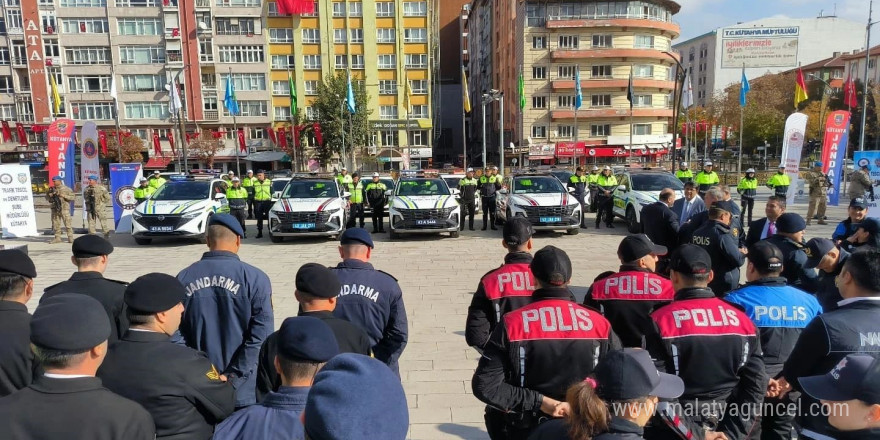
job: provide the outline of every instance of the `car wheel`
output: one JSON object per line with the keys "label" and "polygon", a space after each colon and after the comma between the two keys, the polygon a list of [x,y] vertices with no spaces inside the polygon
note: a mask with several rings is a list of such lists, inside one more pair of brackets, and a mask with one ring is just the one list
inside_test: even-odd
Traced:
{"label": "car wheel", "polygon": [[284,237],[278,236],[272,235],[274,234],[269,234],[269,237],[272,243],[282,243],[284,239]]}
{"label": "car wheel", "polygon": [[632,206],[628,206],[626,213],[626,220],[627,224],[628,232],[632,233],[636,233],[640,232],[640,226],[636,218],[635,210]]}
{"label": "car wheel", "polygon": [[580,233],[580,229],[579,228],[576,228],[572,229],[566,230],[566,234],[569,235],[577,235]]}
{"label": "car wheel", "polygon": [[460,232],[458,231],[453,231],[455,232],[451,232],[450,235],[451,238],[459,238],[460,236]]}
{"label": "car wheel", "polygon": [[134,237],[136,244],[141,245],[147,245],[151,244],[152,240],[153,239],[145,238]]}

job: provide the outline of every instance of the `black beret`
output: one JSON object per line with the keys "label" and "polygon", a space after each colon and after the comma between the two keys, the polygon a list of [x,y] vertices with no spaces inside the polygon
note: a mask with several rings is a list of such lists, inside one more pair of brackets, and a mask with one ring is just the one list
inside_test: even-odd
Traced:
{"label": "black beret", "polygon": [[125,304],[130,308],[140,312],[151,313],[166,312],[184,300],[186,293],[184,286],[179,282],[177,278],[170,275],[159,273],[151,273],[139,277],[126,287],[124,298]]}
{"label": "black beret", "polygon": [[27,254],[17,249],[7,249],[5,250],[0,250],[0,274],[14,274],[24,276],[28,278],[35,278],[37,274],[34,263]]}
{"label": "black beret", "polygon": [[93,298],[85,295],[73,293],[65,293],[48,298],[39,305],[33,314],[30,325],[31,337],[31,342],[37,346],[49,349],[72,352],[83,352],[99,345],[108,339],[111,333],[111,329],[109,317],[100,302]]}
{"label": "black beret", "polygon": [[90,235],[92,234],[82,236],[74,240],[72,246],[72,252],[74,257],[79,258],[87,258],[99,256],[108,255],[112,253],[114,248],[109,241],[97,235]]}
{"label": "black beret", "polygon": [[338,343],[332,329],[320,319],[306,316],[288,318],[284,320],[278,332],[277,350],[279,355],[289,360],[303,360],[317,362],[326,362],[339,353]]}
{"label": "black beret", "polygon": [[793,213],[784,213],[777,219],[776,224],[777,229],[779,232],[792,234],[806,230],[806,225],[805,220],[799,214]]}
{"label": "black beret", "polygon": [[338,296],[341,289],[341,284],[336,276],[331,270],[326,267],[316,263],[309,263],[302,266],[296,273],[295,282],[296,290],[316,297],[329,299]]}

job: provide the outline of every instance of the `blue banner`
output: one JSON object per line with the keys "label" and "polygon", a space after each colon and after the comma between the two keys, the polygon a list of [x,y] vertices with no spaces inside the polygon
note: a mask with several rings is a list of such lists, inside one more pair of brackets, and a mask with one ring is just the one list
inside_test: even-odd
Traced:
{"label": "blue banner", "polygon": [[868,203],[868,215],[871,217],[880,217],[880,210],[878,210],[880,199],[880,151],[858,151],[854,153],[855,172],[859,172],[860,167],[867,167],[869,176],[872,183],[872,191],[866,192],[865,197]]}
{"label": "blue banner", "polygon": [[115,229],[117,233],[131,233],[131,213],[138,204],[134,196],[135,187],[139,185],[139,181],[142,176],[142,164],[138,163],[115,163],[110,165],[110,190],[113,200],[113,206]]}

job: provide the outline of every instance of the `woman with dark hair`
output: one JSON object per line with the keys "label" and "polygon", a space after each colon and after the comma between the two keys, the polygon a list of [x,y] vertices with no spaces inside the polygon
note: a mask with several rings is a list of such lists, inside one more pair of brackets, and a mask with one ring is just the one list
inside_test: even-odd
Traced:
{"label": "woman with dark hair", "polygon": [[847,251],[851,253],[865,246],[880,248],[880,219],[872,217],[866,217],[863,221],[853,226],[857,229],[855,233],[842,242],[842,247]]}

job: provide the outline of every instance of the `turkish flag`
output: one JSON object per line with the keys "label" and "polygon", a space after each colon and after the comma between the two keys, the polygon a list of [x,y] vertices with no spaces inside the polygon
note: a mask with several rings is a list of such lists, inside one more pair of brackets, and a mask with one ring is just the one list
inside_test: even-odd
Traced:
{"label": "turkish flag", "polygon": [[273,144],[277,146],[278,145],[278,141],[276,133],[274,129],[271,126],[266,128],[269,137]]}
{"label": "turkish flag", "polygon": [[22,146],[27,146],[28,144],[28,140],[24,125],[22,123],[18,122],[16,124],[17,133],[19,138],[19,144]]}
{"label": "turkish flag", "polygon": [[11,141],[12,137],[10,127],[8,121],[2,121],[2,130],[3,142],[7,142]]}
{"label": "turkish flag", "polygon": [[156,130],[153,130],[152,139],[153,137],[154,154],[158,156],[163,155],[162,153],[159,134]]}
{"label": "turkish flag", "polygon": [[[107,146],[107,141],[106,132],[102,130],[99,130],[98,134],[98,138],[100,146],[101,146],[102,154],[106,156],[108,151]],[[120,160],[121,162],[121,157]]]}
{"label": "turkish flag", "polygon": [[174,138],[173,133],[174,132],[169,131],[168,134],[168,139],[172,153],[175,157],[177,155],[176,151]]}
{"label": "turkish flag", "polygon": [[287,136],[285,128],[284,129],[283,127],[278,129],[278,137],[281,149],[286,151],[288,147],[288,143]]}
{"label": "turkish flag", "polygon": [[219,139],[223,137],[226,133],[225,131],[218,131],[212,130],[212,137],[215,139]]}
{"label": "turkish flag", "polygon": [[247,153],[247,146],[246,146],[244,130],[243,128],[239,128],[237,134],[240,150],[243,153]]}
{"label": "turkish flag", "polygon": [[316,122],[312,124],[313,126],[314,134],[316,142],[318,146],[322,146],[323,144],[323,140],[320,123]]}

